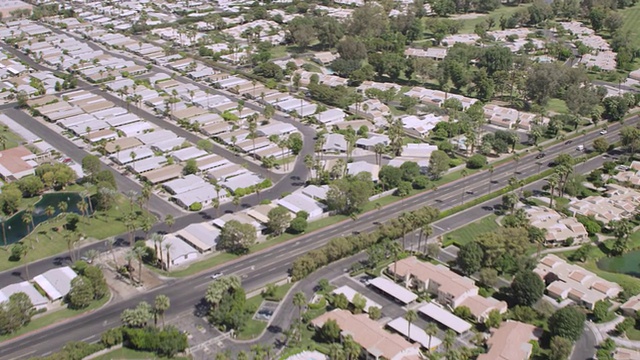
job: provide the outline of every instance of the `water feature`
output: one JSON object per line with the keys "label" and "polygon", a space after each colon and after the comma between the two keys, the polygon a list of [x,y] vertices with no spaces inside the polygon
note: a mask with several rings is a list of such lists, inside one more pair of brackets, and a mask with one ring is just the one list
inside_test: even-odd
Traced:
{"label": "water feature", "polygon": [[[67,212],[81,214],[76,205],[81,201],[81,197],[78,193],[72,192],[60,192],[56,193],[48,193],[42,195],[40,200],[35,204],[34,208],[33,221],[36,226],[41,223],[46,221],[60,214],[60,210],[58,208],[58,204],[63,201],[67,202],[68,207]],[[19,241],[28,234],[27,225],[21,220],[24,210],[17,213],[7,220],[4,224],[7,244],[11,244]],[[56,212],[50,217],[46,215],[45,210],[49,206],[53,206]],[[29,230],[31,230],[31,224],[29,224]]]}
{"label": "water feature", "polygon": [[598,261],[597,266],[601,269],[607,271],[627,274],[633,276],[640,277],[640,250],[634,250],[636,251],[631,251],[621,256],[604,258]]}

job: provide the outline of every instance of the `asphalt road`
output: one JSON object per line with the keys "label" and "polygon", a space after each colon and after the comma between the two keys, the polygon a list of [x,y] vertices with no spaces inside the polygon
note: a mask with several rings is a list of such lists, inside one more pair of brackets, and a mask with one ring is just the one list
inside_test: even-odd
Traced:
{"label": "asphalt road", "polygon": [[[375,211],[364,214],[355,221],[347,220],[332,227],[308,234],[288,242],[239,259],[215,269],[226,274],[236,274],[242,277],[244,287],[248,290],[256,289],[266,284],[286,276],[292,261],[299,256],[326,243],[329,239],[357,231],[363,232],[375,229],[377,223],[397,216],[401,212],[428,205],[434,205],[443,210],[460,204],[462,190],[476,189],[476,193],[466,200],[484,193],[487,184],[474,177],[482,178],[483,172],[443,187],[436,191],[427,192]],[[71,340],[97,341],[100,333],[109,328],[120,325],[119,316],[124,308],[134,307],[140,300],[151,301],[158,294],[164,294],[170,297],[172,306],[168,313],[169,318],[194,308],[201,298],[210,280],[209,275],[214,270],[185,279],[172,279],[162,286],[140,296],[107,306],[92,313],[50,327],[24,337],[0,344],[0,360],[39,356],[58,349]],[[437,222],[433,224],[435,236],[471,222],[487,214],[491,207],[500,202],[499,198]],[[495,180],[504,185],[507,179],[512,176],[513,161],[497,168],[493,176]],[[579,172],[586,172],[598,167],[606,160],[601,156],[577,167]],[[520,170],[522,178],[536,172],[538,166],[532,161],[521,161]],[[528,186],[527,189],[540,189],[546,182],[542,180]],[[613,137],[619,127],[611,126],[608,136]]]}
{"label": "asphalt road", "polygon": [[588,360],[593,359],[596,352],[596,347],[597,345],[595,336],[589,328],[586,325],[583,330],[583,333],[576,343],[575,343],[573,351],[570,358],[572,360]]}
{"label": "asphalt road", "polygon": [[[366,231],[374,227],[373,222],[383,222],[396,217],[403,212],[413,210],[426,205],[432,205],[441,209],[461,204],[464,196],[464,201],[469,201],[506,185],[511,177],[525,178],[536,174],[545,169],[548,163],[560,153],[569,153],[575,156],[581,154],[575,149],[578,144],[588,144],[601,135],[596,131],[575,139],[570,145],[564,143],[553,145],[545,150],[547,156],[539,161],[535,159],[536,154],[529,154],[521,157],[518,162],[512,161],[496,166],[493,175],[487,171],[479,172],[440,187],[434,191],[428,191],[392,204],[381,209],[364,214],[354,221],[344,222],[332,229],[318,231],[324,235],[319,238],[325,242],[337,235],[345,235],[357,231]],[[30,274],[38,274],[55,267],[67,265],[69,260],[65,255],[61,254],[40,260],[29,265]],[[204,211],[177,218],[172,230],[179,230],[195,222],[206,221],[215,218],[215,209],[209,209]],[[22,280],[24,275],[24,267],[20,267],[0,273],[0,288]],[[295,241],[320,246],[323,242],[318,243],[318,235],[314,233],[300,237]],[[610,126],[608,134],[604,136],[612,142],[617,137],[621,124],[617,123]],[[281,190],[278,185],[262,193],[263,198],[279,198]],[[101,242],[97,242],[79,249],[81,253],[91,249],[104,251],[106,246]],[[280,183],[290,182],[291,186],[299,186],[304,182],[291,175]],[[236,209],[230,202],[219,207],[221,212],[232,212]],[[243,206],[259,202],[255,194],[245,198]],[[164,224],[158,224],[151,230],[160,232],[169,230]],[[117,237],[119,245],[126,244],[128,234],[123,234]],[[624,122],[628,125],[638,122],[638,116]]]}

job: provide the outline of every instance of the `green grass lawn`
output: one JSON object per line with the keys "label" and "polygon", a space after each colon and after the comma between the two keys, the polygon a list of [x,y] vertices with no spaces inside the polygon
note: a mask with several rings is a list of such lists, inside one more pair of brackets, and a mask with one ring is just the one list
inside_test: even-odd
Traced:
{"label": "green grass lawn", "polygon": [[[157,356],[155,353],[138,351],[132,349],[124,348],[125,347],[108,352],[108,353],[93,359],[97,360],[122,360],[126,359],[137,360],[144,359],[148,360],[155,359],[168,359],[166,358]],[[175,357],[171,359],[178,360],[186,360],[190,358],[186,357]]]}
{"label": "green grass lawn", "polygon": [[568,112],[568,109],[564,100],[559,99],[555,98],[553,98],[549,100],[547,107],[547,109],[556,113],[564,113]]}
{"label": "green grass lawn", "polygon": [[290,282],[279,286],[277,286],[275,293],[270,297],[266,297],[264,296],[262,297],[271,301],[282,301],[282,300],[294,284]]}
{"label": "green grass lawn", "polygon": [[640,329],[638,329],[634,327],[633,326],[630,330],[626,331],[626,336],[629,340],[640,341]]}
{"label": "green grass lawn", "polygon": [[[62,215],[37,225],[36,230],[22,240],[23,243],[32,244],[33,248],[27,254],[26,258],[24,257],[18,261],[9,261],[11,245],[6,247],[0,246],[5,252],[0,251],[0,272],[23,265],[27,262],[31,262],[68,251],[68,246],[63,234],[68,232],[61,227],[67,222]],[[122,218],[130,211],[130,204],[123,196],[119,196],[114,206],[106,212],[97,212],[93,218],[81,218],[77,226],[77,230],[73,235],[74,239],[78,239],[82,233],[87,240],[75,244],[79,247],[88,242],[103,239],[127,232],[127,230]],[[135,203],[132,210],[140,214],[137,228],[139,228],[143,218],[142,211]],[[147,213],[143,216],[153,216]],[[157,221],[153,217],[152,222]]]}
{"label": "green grass lawn", "polygon": [[445,243],[453,242],[459,245],[463,245],[471,241],[480,234],[493,231],[499,227],[499,226],[496,222],[497,215],[492,214],[456,230],[450,232],[445,235]]}
{"label": "green grass lawn", "polygon": [[33,320],[27,325],[21,328],[13,334],[4,335],[0,336],[0,342],[11,339],[16,337],[42,328],[61,321],[101,307],[108,302],[110,296],[105,296],[104,298],[94,302],[85,309],[78,310],[74,310],[66,308],[49,313],[51,314],[44,313],[38,318]]}
{"label": "green grass lawn", "polygon": [[630,38],[633,42],[632,46],[636,47],[640,46],[640,3],[637,3],[636,5],[630,8],[621,9],[619,11],[623,18],[624,22],[621,31],[626,32],[630,32],[631,34]]}
{"label": "green grass lawn", "polygon": [[0,148],[3,150],[12,148],[16,147],[25,141],[18,135],[10,131],[8,127],[4,126],[0,126],[0,138],[4,138],[4,144],[0,144]]}
{"label": "green grass lawn", "polygon": [[515,13],[519,8],[523,8],[529,6],[526,4],[519,6],[502,6],[495,10],[487,14],[483,14],[473,19],[469,19],[457,20],[463,23],[459,33],[473,33],[476,25],[485,21],[489,17],[493,17],[496,22],[496,28],[499,23],[499,19],[503,16],[508,17]]}
{"label": "green grass lawn", "polygon": [[242,340],[246,340],[254,338],[258,336],[263,332],[267,325],[267,322],[253,319],[249,319],[242,330],[237,333],[237,339]]}

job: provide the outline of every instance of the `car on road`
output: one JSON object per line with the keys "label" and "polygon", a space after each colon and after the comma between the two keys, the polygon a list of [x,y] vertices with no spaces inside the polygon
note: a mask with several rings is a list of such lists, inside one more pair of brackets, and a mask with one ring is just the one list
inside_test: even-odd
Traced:
{"label": "car on road", "polygon": [[604,130],[600,131],[600,134],[603,135],[607,134],[607,130]]}
{"label": "car on road", "polygon": [[211,279],[215,280],[221,277],[222,275],[223,277],[223,273],[222,272],[218,272],[211,275]]}
{"label": "car on road", "polygon": [[580,145],[575,149],[578,151],[584,151],[584,145]]}
{"label": "car on road", "polygon": [[545,157],[546,155],[546,153],[542,152],[540,153],[536,156],[536,159],[540,159]]}

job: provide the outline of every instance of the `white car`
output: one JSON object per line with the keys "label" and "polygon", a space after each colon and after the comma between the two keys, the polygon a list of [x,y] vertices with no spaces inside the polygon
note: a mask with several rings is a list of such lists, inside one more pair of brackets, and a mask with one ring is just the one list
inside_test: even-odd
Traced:
{"label": "white car", "polygon": [[604,130],[600,131],[600,134],[603,135],[607,134],[607,130]]}
{"label": "white car", "polygon": [[221,277],[222,275],[223,277],[223,273],[222,272],[218,272],[211,275],[211,279],[215,280]]}

